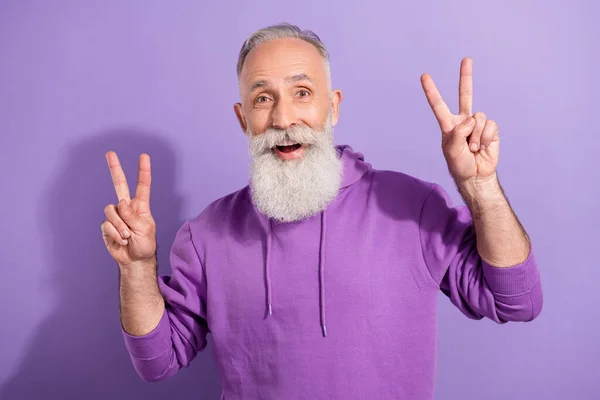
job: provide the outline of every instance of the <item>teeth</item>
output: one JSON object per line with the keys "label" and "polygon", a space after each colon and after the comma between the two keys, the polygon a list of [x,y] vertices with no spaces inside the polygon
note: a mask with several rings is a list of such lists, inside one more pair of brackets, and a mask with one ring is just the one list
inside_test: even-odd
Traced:
{"label": "teeth", "polygon": [[290,146],[298,144],[298,143],[287,140],[285,141],[284,141],[278,144],[277,146]]}

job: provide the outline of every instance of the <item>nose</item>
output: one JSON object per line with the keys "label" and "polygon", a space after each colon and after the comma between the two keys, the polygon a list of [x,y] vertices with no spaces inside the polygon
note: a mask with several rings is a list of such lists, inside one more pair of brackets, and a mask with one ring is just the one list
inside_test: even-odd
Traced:
{"label": "nose", "polygon": [[296,124],[296,114],[293,105],[283,99],[279,99],[276,103],[272,110],[272,124],[274,128],[281,129],[286,129]]}

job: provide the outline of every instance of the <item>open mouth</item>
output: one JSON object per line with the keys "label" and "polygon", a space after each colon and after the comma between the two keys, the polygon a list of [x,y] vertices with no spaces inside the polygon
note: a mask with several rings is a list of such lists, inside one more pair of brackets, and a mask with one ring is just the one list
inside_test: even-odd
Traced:
{"label": "open mouth", "polygon": [[276,148],[279,152],[284,153],[291,153],[297,150],[301,147],[301,144],[294,144],[290,145],[276,146]]}
{"label": "open mouth", "polygon": [[295,159],[301,157],[305,147],[306,146],[298,143],[289,143],[289,142],[282,145],[278,145],[272,148],[273,152],[282,160],[288,160]]}

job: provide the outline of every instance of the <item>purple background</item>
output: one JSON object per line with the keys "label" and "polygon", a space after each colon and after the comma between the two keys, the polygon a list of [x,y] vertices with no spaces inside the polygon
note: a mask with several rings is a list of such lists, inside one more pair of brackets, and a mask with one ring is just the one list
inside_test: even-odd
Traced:
{"label": "purple background", "polygon": [[191,367],[163,384],[146,384],[138,378],[126,354],[120,333],[116,267],[103,246],[100,230],[105,205],[116,200],[103,154],[113,148],[121,157],[130,180],[135,180],[138,153],[149,152],[153,163],[152,208],[158,223],[161,272],[166,272],[166,256],[175,232],[184,219],[195,216],[211,201],[247,184],[248,161],[245,141],[231,107],[238,98],[234,65],[241,43],[254,29],[285,20],[316,31],[330,48],[334,86],[344,89],[341,120],[336,130],[338,142],[350,144],[378,168],[399,170],[443,185],[458,200],[440,151],[440,135],[419,83],[420,73],[430,71],[451,108],[456,111],[459,62],[464,55],[474,57],[475,107],[498,122],[502,139],[499,174],[512,204],[535,243],[545,291],[544,311],[534,323],[497,325],[489,321],[468,321],[440,295],[438,374],[435,399],[600,399],[599,264],[593,250],[599,243],[598,119],[600,6],[594,1],[484,2],[474,1],[348,1],[287,3],[271,1],[4,1],[0,1],[0,266],[0,399],[110,399],[219,398],[219,382],[210,351],[200,354]]}

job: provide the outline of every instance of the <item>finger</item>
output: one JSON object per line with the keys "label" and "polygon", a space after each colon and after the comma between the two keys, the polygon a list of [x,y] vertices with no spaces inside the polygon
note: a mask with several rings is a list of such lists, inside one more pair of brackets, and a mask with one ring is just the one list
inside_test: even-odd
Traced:
{"label": "finger", "polygon": [[470,117],[454,128],[450,134],[445,136],[446,144],[445,151],[447,156],[454,160],[458,156],[465,151],[468,151],[467,141],[467,137],[471,134],[475,125],[475,121],[474,118]]}
{"label": "finger", "polygon": [[482,134],[481,141],[481,151],[484,151],[492,142],[498,135],[498,126],[495,121],[491,120],[487,120]]}
{"label": "finger", "polygon": [[142,154],[139,159],[138,172],[138,181],[136,191],[136,197],[149,203],[150,199],[151,175],[151,170],[150,157],[146,154]]}
{"label": "finger", "polygon": [[472,116],[473,91],[472,70],[472,60],[469,58],[464,58],[461,63],[460,71],[459,86],[459,114],[466,116]]}
{"label": "finger", "polygon": [[105,214],[107,219],[116,229],[119,233],[122,239],[127,239],[131,236],[131,232],[129,227],[123,220],[119,215],[118,211],[116,206],[111,204],[105,207]]}
{"label": "finger", "polygon": [[128,226],[134,230],[137,226],[139,228],[138,220],[138,216],[132,208],[129,201],[128,203],[126,200],[121,200],[117,206],[118,214],[121,218]]}
{"label": "finger", "polygon": [[111,151],[106,154],[106,157],[115,189],[117,196],[118,200],[120,201],[124,199],[126,200],[130,200],[130,194],[125,175],[118,158],[116,153],[113,151]]}
{"label": "finger", "polygon": [[469,147],[472,152],[476,152],[479,150],[481,141],[480,141],[487,119],[486,115],[482,112],[476,112],[473,116],[476,122],[475,126],[471,135],[469,139]]}
{"label": "finger", "polygon": [[423,74],[421,77],[421,83],[428,102],[443,132],[450,132],[453,128],[451,119],[452,113],[444,101],[432,78],[429,74]]}
{"label": "finger", "polygon": [[127,240],[121,237],[118,231],[115,227],[110,221],[106,220],[101,226],[101,230],[106,244],[109,245],[113,243],[119,244],[124,246],[128,244]]}
{"label": "finger", "polygon": [[474,118],[473,117],[469,117],[464,121],[460,124],[456,126],[452,132],[453,135],[459,137],[466,139],[468,136],[472,134],[476,124],[474,123],[476,122]]}

